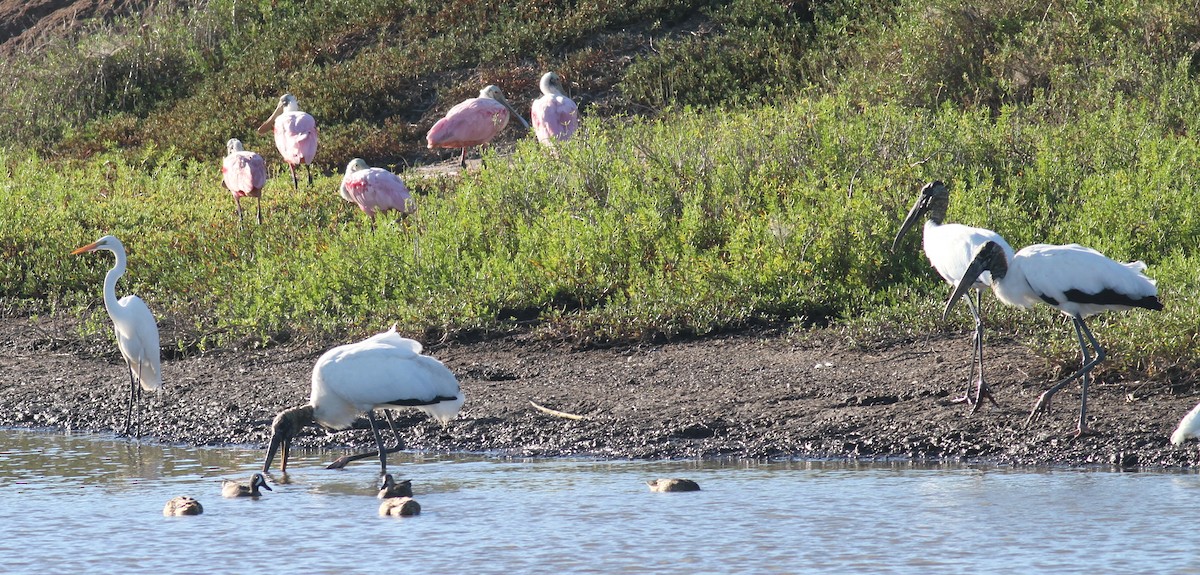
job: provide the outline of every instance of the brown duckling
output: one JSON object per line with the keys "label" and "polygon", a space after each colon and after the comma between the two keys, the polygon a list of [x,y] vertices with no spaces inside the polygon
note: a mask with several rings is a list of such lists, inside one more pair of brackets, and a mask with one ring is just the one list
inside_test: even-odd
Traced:
{"label": "brown duckling", "polygon": [[249,485],[243,484],[236,481],[225,479],[222,480],[222,495],[229,498],[236,497],[258,497],[262,495],[260,488],[273,491],[267,483],[262,473],[255,473],[252,477]]}
{"label": "brown duckling", "polygon": [[394,497],[384,499],[379,508],[379,516],[412,516],[420,513],[421,508],[418,502],[410,497]]}
{"label": "brown duckling", "polygon": [[391,474],[385,474],[378,494],[378,498],[383,499],[401,497],[412,497],[411,480],[404,480],[397,483],[394,479]]}
{"label": "brown duckling", "polygon": [[646,482],[652,492],[675,492],[700,491],[699,485],[694,481],[686,479],[672,478],[666,478]]}
{"label": "brown duckling", "polygon": [[203,507],[197,500],[189,496],[178,496],[168,501],[164,507],[163,512],[163,516],[175,516],[198,515],[203,513]]}

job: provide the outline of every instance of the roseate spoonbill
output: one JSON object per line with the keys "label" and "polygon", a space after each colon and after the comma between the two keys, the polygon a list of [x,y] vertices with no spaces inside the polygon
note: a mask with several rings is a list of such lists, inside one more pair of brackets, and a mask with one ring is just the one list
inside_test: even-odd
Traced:
{"label": "roseate spoonbill", "polygon": [[165,505],[163,511],[163,516],[181,516],[198,515],[203,513],[203,508],[199,501],[189,496],[178,496],[168,501]]}
{"label": "roseate spoonbill", "polygon": [[222,167],[223,184],[233,195],[239,220],[243,218],[243,211],[240,205],[240,198],[248,196],[256,198],[258,202],[256,206],[257,223],[262,224],[261,209],[261,190],[265,185],[267,178],[265,162],[260,154],[245,150],[241,141],[235,138],[227,141],[227,154],[223,160]]}
{"label": "roseate spoonbill", "polygon": [[531,122],[537,138],[542,144],[551,146],[557,141],[568,141],[578,128],[578,111],[576,103],[565,94],[560,76],[551,70],[542,76],[539,84],[542,96],[533,101],[531,108]]}
{"label": "roseate spoonbill", "polygon": [[399,497],[412,497],[411,480],[405,480],[398,482],[395,481],[391,474],[384,474],[379,493],[377,496],[380,499]]}
{"label": "roseate spoonbill", "polygon": [[311,165],[316,153],[318,144],[318,132],[315,119],[307,113],[300,110],[296,98],[290,94],[285,94],[280,97],[277,107],[272,114],[258,129],[259,135],[273,129],[275,144],[289,167],[295,189],[298,191],[298,181],[295,171],[296,166],[304,163],[309,185],[312,186]]}
{"label": "roseate spoonbill", "polygon": [[1177,445],[1181,445],[1190,437],[1200,437],[1200,403],[1193,408],[1182,418],[1170,439],[1173,444]]}
{"label": "roseate spoonbill", "polygon": [[277,450],[282,446],[282,458],[280,470],[285,472],[291,440],[303,426],[315,422],[328,429],[341,430],[350,427],[358,415],[365,412],[379,450],[381,474],[386,473],[386,457],[373,410],[414,407],[445,423],[458,413],[464,401],[464,396],[454,375],[437,359],[423,354],[420,342],[398,336],[394,326],[391,330],[378,334],[360,342],[335,347],[321,356],[313,369],[310,401],[305,405],[285,410],[277,415],[272,425],[272,435],[263,467],[264,472],[268,471]]}
{"label": "roseate spoonbill", "polygon": [[405,214],[415,212],[416,206],[405,183],[397,176],[386,169],[369,167],[365,160],[356,157],[347,166],[339,191],[340,196],[347,201],[357,204],[362,211],[368,215],[373,224],[377,213],[392,210]]}
{"label": "roseate spoonbill", "polygon": [[501,132],[508,122],[510,115],[517,118],[527,131],[530,127],[521,116],[516,113],[506,100],[500,88],[494,85],[488,85],[480,91],[479,97],[468,99],[451,108],[443,118],[437,121],[427,134],[427,148],[461,148],[460,166],[466,168],[465,154],[466,148],[485,144]]}
{"label": "roseate spoonbill", "polygon": [[248,484],[241,483],[233,480],[225,479],[222,480],[222,493],[223,497],[231,498],[240,497],[260,497],[262,494],[259,488],[274,491],[267,483],[262,473],[255,473],[251,478]]}
{"label": "roseate spoonbill", "polygon": [[385,499],[380,505],[378,512],[380,516],[398,516],[403,517],[412,516],[420,514],[421,508],[418,502],[410,497],[394,497]]}
{"label": "roseate spoonbill", "polygon": [[699,485],[694,481],[686,479],[674,478],[667,478],[648,481],[647,484],[652,492],[679,492],[700,491]]}
{"label": "roseate spoonbill", "polygon": [[1027,421],[1027,425],[1049,411],[1051,398],[1066,384],[1076,379],[1081,379],[1081,402],[1076,436],[1089,433],[1086,420],[1087,394],[1091,370],[1105,358],[1105,352],[1083,319],[1108,310],[1142,308],[1160,311],[1163,307],[1157,296],[1156,283],[1142,273],[1147,267],[1141,262],[1121,263],[1108,258],[1096,250],[1075,244],[1063,245],[1038,244],[1025,247],[1010,258],[998,243],[987,242],[961,277],[945,307],[943,318],[947,315],[957,299],[976,282],[983,271],[991,271],[992,289],[1001,302],[1027,309],[1040,302],[1052,306],[1072,319],[1083,359],[1080,369],[1052,386],[1040,396]]}
{"label": "roseate spoonbill", "polygon": [[114,325],[118,348],[127,365],[130,378],[130,392],[124,433],[129,434],[135,397],[139,404],[138,417],[140,431],[140,402],[142,390],[156,391],[162,388],[160,359],[159,336],[155,318],[143,300],[135,295],[128,295],[118,300],[115,294],[116,281],[126,272],[126,253],[123,245],[115,236],[107,235],[98,240],[73,251],[72,255],[101,250],[111,251],[115,256],[115,263],[105,276],[103,294],[105,307]]}
{"label": "roseate spoonbill", "polygon": [[[995,242],[1010,259],[1014,251],[999,234],[987,229],[943,222],[948,208],[949,192],[942,181],[934,181],[923,186],[916,202],[906,216],[892,244],[892,251],[895,252],[905,234],[919,218],[926,215],[923,232],[923,249],[930,263],[944,280],[953,288],[959,281],[979,249],[988,242]],[[971,285],[972,293],[967,293],[966,302],[975,322],[973,340],[972,373],[969,377],[967,391],[958,401],[964,401],[970,405],[972,413],[977,412],[984,397],[996,404],[985,381],[983,365],[983,323],[981,317],[981,291],[992,284],[992,276],[985,272]],[[977,364],[979,375],[973,396],[970,389]]]}

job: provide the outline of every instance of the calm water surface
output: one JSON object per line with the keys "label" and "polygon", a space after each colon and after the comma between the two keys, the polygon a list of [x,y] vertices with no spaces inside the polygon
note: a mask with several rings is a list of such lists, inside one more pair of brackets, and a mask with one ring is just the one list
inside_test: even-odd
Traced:
{"label": "calm water surface", "polygon": [[[0,429],[0,572],[7,573],[634,573],[1200,573],[1200,534],[1193,519],[1200,496],[1200,474],[1127,473],[826,462],[611,462],[572,459],[522,460],[476,456],[396,454],[389,470],[411,480],[423,514],[410,518],[377,517],[377,463],[363,460],[337,472],[322,467],[340,453],[296,452],[287,481],[257,500],[221,498],[220,478],[247,479],[261,463],[262,451],[254,449],[166,447],[93,436]],[[702,485],[701,493],[650,494],[643,481],[668,475],[692,478]],[[198,517],[162,517],[163,503],[180,494],[200,499],[206,512]]]}

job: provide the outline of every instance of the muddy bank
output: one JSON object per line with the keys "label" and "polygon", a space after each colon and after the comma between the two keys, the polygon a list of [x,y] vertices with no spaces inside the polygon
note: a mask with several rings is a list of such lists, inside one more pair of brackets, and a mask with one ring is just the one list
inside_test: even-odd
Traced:
{"label": "muddy bank", "polygon": [[[974,416],[952,401],[967,383],[970,337],[934,337],[868,349],[849,346],[833,333],[757,333],[722,336],[678,343],[584,350],[512,336],[483,342],[433,344],[426,349],[455,371],[468,398],[460,416],[444,428],[418,413],[400,419],[408,449],[489,452],[520,456],[588,455],[608,458],[787,457],[883,458],[888,457],[1030,465],[1117,465],[1125,467],[1192,467],[1197,457],[1197,445],[1171,446],[1167,437],[1179,420],[1200,398],[1190,390],[1178,395],[1166,384],[1113,380],[1094,383],[1088,407],[1095,436],[1073,438],[1079,387],[1069,387],[1056,398],[1051,416],[1025,428],[1028,411],[1053,377],[1071,366],[1053,366],[1016,343],[997,338],[989,342],[989,377],[1000,406],[986,406]],[[164,360],[165,394],[147,399],[142,432],[147,439],[196,445],[239,444],[263,446],[268,438],[268,423],[277,411],[306,402],[312,365],[327,346],[295,345],[262,350],[219,350],[193,357]],[[51,321],[8,318],[0,329],[0,425],[108,431],[123,424],[127,378],[115,349],[85,349],[68,328]],[[314,428],[298,441],[301,446],[360,447],[370,443],[369,431],[352,431],[330,435]],[[551,416],[534,409],[529,402],[585,417],[579,421]]]}

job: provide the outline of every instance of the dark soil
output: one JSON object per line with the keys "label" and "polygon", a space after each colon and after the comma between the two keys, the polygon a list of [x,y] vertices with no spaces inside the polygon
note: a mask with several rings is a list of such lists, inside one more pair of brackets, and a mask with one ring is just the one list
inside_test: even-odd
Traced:
{"label": "dark soil", "polygon": [[[1171,446],[1167,439],[1177,422],[1197,401],[1191,390],[1176,396],[1165,382],[1111,381],[1094,382],[1089,397],[1091,436],[1074,438],[1079,386],[1071,385],[1056,397],[1052,414],[1027,427],[1024,423],[1033,404],[1053,377],[1073,367],[1052,365],[1016,343],[998,338],[988,342],[989,378],[1001,407],[987,405],[972,416],[964,405],[950,402],[967,384],[970,336],[934,337],[864,349],[847,344],[841,335],[828,330],[802,333],[753,332],[671,343],[582,350],[519,336],[472,342],[433,343],[426,348],[457,374],[468,400],[459,416],[444,428],[417,411],[400,420],[408,450],[488,452],[512,456],[586,455],[607,458],[886,458],[1026,465],[1098,465],[1124,468],[1193,466],[1197,456],[1196,445]],[[230,444],[265,445],[274,413],[307,402],[312,365],[329,344],[219,351],[164,361],[164,393],[145,398],[143,440],[202,445]],[[0,319],[0,425],[110,431],[123,425],[127,375],[112,343],[89,351],[64,320]],[[371,443],[368,430],[328,434],[315,428],[299,439],[299,445],[361,448]],[[531,400],[546,407],[586,417],[578,421],[549,415],[532,408]]]}

